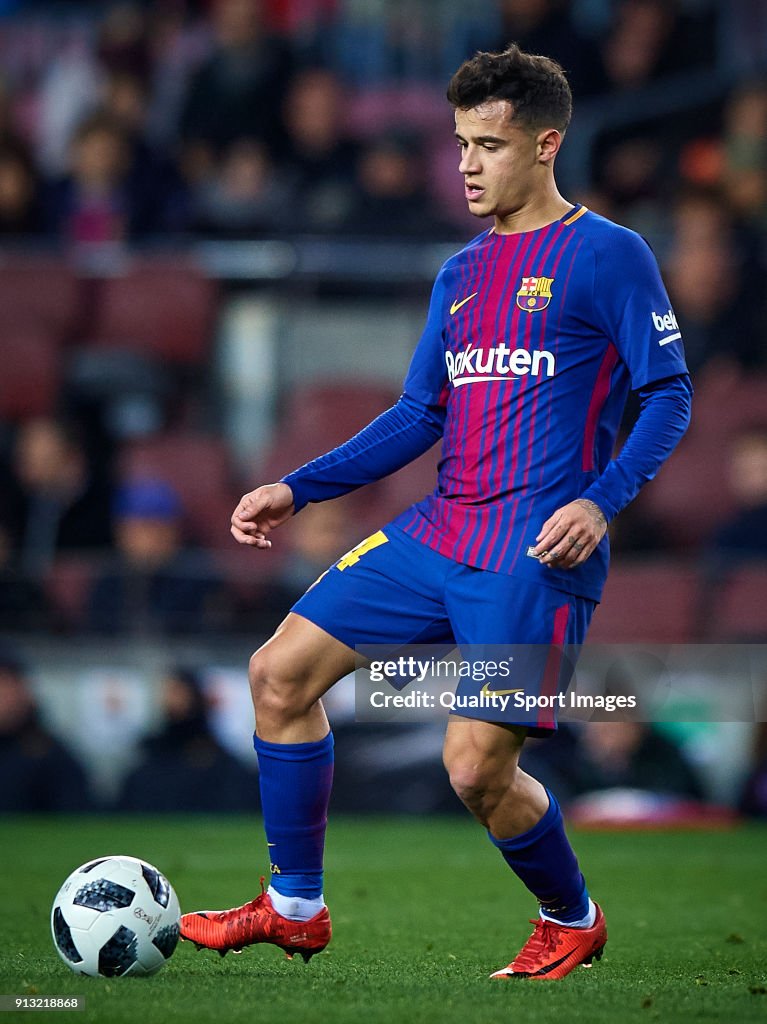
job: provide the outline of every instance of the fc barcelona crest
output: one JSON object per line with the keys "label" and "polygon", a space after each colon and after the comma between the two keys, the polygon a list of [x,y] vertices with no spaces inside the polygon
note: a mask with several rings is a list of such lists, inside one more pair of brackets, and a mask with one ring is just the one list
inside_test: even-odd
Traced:
{"label": "fc barcelona crest", "polygon": [[516,295],[516,303],[519,308],[529,312],[545,309],[548,305],[552,296],[551,287],[555,279],[544,277],[523,277],[521,286]]}

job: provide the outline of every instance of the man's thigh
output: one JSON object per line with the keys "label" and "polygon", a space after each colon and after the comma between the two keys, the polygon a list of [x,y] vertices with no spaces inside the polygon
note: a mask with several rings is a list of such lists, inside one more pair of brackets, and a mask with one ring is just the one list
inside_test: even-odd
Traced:
{"label": "man's thigh", "polygon": [[446,592],[446,603],[456,639],[466,662],[472,666],[472,672],[462,678],[456,690],[456,713],[462,716],[512,726],[527,726],[530,735],[546,736],[556,729],[557,711],[561,709],[595,605],[593,601],[516,577],[458,566],[451,575]]}
{"label": "man's thigh", "polygon": [[293,606],[292,612],[308,620],[350,648],[366,645],[446,644],[454,640],[444,601],[445,578],[454,563],[398,530],[387,526],[359,544],[332,566]]}

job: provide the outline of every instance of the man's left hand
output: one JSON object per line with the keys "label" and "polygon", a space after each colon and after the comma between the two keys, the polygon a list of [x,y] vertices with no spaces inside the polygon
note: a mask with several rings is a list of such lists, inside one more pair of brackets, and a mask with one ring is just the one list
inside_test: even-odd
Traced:
{"label": "man's left hand", "polygon": [[532,552],[542,564],[550,568],[571,569],[583,564],[592,554],[607,530],[607,522],[604,514],[597,504],[587,499],[576,499],[554,512],[546,521],[536,539],[537,543]]}

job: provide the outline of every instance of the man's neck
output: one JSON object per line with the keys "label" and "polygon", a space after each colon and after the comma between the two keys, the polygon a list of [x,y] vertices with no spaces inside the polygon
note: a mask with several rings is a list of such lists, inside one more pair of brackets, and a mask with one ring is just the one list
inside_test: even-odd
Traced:
{"label": "man's neck", "polygon": [[496,215],[494,219],[494,229],[497,234],[510,234],[531,231],[550,225],[563,217],[573,208],[573,204],[564,199],[554,186],[552,191],[535,197],[523,206],[501,217]]}

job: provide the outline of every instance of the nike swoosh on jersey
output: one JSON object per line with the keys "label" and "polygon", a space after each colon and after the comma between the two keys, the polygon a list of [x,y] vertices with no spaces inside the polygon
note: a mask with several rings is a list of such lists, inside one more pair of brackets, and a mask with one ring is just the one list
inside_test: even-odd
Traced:
{"label": "nike swoosh on jersey", "polygon": [[459,301],[454,300],[450,308],[450,314],[452,315],[456,313],[461,307],[467,303],[476,296],[478,293],[478,291]]}

